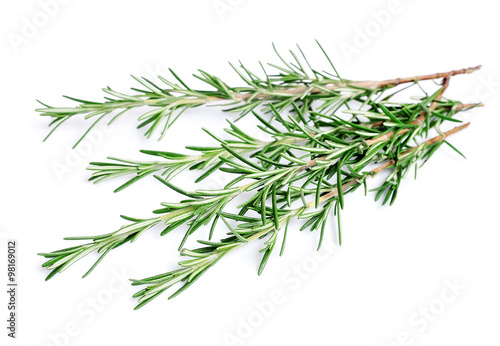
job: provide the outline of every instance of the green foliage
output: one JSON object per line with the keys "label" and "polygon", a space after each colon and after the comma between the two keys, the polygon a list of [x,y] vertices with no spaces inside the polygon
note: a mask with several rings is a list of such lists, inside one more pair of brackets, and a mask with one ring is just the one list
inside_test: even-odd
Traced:
{"label": "green foliage", "polygon": [[[444,133],[441,128],[445,123],[460,122],[455,116],[458,111],[469,109],[473,106],[442,98],[446,83],[432,94],[424,94],[408,102],[398,101],[395,96],[402,90],[389,83],[376,83],[379,87],[369,88],[350,85],[348,80],[340,78],[335,70],[330,74],[312,69],[300,50],[302,61],[292,52],[293,62],[287,62],[278,54],[283,65],[272,65],[280,74],[259,77],[242,65],[234,69],[245,83],[244,87],[230,87],[217,77],[202,71],[196,77],[215,89],[211,91],[192,90],[172,71],[176,82],[160,79],[171,89],[164,89],[145,79],[136,78],[146,89],[137,91],[137,95],[131,96],[104,89],[112,97],[102,104],[78,100],[81,104],[75,108],[43,108],[42,115],[54,116],[57,126],[76,114],[84,114],[87,118],[104,116],[115,110],[127,110],[140,105],[147,105],[155,108],[140,117],[141,126],[150,125],[146,133],[150,136],[163,120],[165,129],[186,109],[202,105],[213,98],[236,101],[230,111],[254,116],[258,131],[271,139],[263,142],[231,122],[226,130],[227,138],[220,138],[206,131],[215,143],[209,147],[185,147],[195,155],[142,149],[143,154],[153,157],[152,161],[127,160],[110,157],[108,162],[92,162],[89,168],[93,173],[90,179],[95,183],[125,176],[130,178],[115,190],[117,192],[148,176],[153,176],[159,182],[183,196],[182,201],[161,203],[161,207],[153,212],[156,216],[146,219],[122,217],[131,223],[114,232],[97,236],[65,238],[72,240],[88,240],[92,242],[57,251],[39,254],[49,259],[42,266],[50,270],[49,279],[90,253],[102,254],[85,276],[112,250],[126,243],[135,241],[141,234],[157,225],[163,225],[162,236],[176,230],[185,232],[179,247],[181,256],[188,258],[178,263],[181,268],[141,280],[132,280],[133,284],[147,286],[134,295],[140,308],[173,286],[179,286],[170,298],[184,291],[226,254],[260,238],[263,242],[258,275],[262,273],[277,246],[283,255],[291,219],[303,220],[302,229],[318,232],[318,250],[323,242],[329,218],[333,214],[337,216],[339,244],[341,242],[340,213],[346,202],[346,196],[366,184],[367,179],[386,169],[390,171],[381,185],[373,190],[382,203],[394,203],[403,179],[418,163],[427,161],[444,142],[456,150],[447,140],[448,136],[464,128],[466,124]],[[201,171],[197,183],[219,171],[233,176],[228,184],[217,189],[186,191],[171,182],[176,175],[187,169]],[[183,248],[190,236],[203,226],[210,227],[209,240],[198,240],[202,247],[190,250]],[[211,241],[218,223],[225,225],[227,232],[220,241]],[[283,92],[284,88],[299,88],[304,91],[297,93]],[[426,139],[434,129],[439,134],[436,138]],[[417,78],[407,84],[421,87]],[[265,103],[264,112],[259,111],[256,107]],[[310,78],[304,66],[309,68]]]}

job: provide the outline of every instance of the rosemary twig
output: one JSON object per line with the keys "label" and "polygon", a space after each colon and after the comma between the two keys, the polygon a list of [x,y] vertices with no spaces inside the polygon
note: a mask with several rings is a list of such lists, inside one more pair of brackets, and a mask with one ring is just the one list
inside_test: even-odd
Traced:
{"label": "rosemary twig", "polygon": [[[156,157],[156,161],[141,161],[108,157],[111,162],[92,162],[88,169],[94,172],[89,180],[97,183],[122,176],[133,175],[133,177],[114,190],[118,192],[145,177],[160,172],[162,177],[168,181],[176,175],[186,169],[206,171],[195,181],[200,182],[222,167],[226,161],[234,160],[235,156],[248,154],[260,160],[263,168],[268,167],[266,160],[287,151],[290,145],[314,146],[332,138],[343,140],[349,138],[350,142],[364,141],[368,147],[390,139],[397,133],[399,137],[413,130],[415,134],[422,129],[422,125],[428,113],[429,121],[425,127],[426,134],[428,129],[437,126],[445,119],[450,120],[456,112],[466,110],[477,106],[477,104],[462,104],[455,101],[437,102],[441,97],[438,93],[417,104],[392,103],[392,107],[372,101],[372,109],[368,111],[346,111],[356,116],[367,116],[369,121],[361,122],[354,118],[349,121],[338,119],[334,116],[320,113],[314,113],[315,117],[320,117],[322,126],[328,120],[328,129],[322,131],[318,126],[304,125],[304,131],[296,131],[299,125],[292,118],[285,120],[279,113],[275,111],[276,119],[286,131],[280,131],[263,119],[257,113],[253,114],[267,127],[266,131],[274,137],[274,141],[260,141],[247,134],[234,124],[229,122],[231,128],[224,130],[234,138],[230,140],[222,140],[206,130],[212,137],[217,139],[221,145],[216,147],[187,147],[187,149],[197,151],[199,155],[191,155],[151,150],[141,150],[142,153]],[[397,123],[390,123],[391,119],[379,107],[397,117]],[[415,120],[415,112],[419,107],[426,109]],[[297,108],[298,117],[303,118],[304,114]],[[316,162],[313,158],[309,163]]]}
{"label": "rosemary twig", "polygon": [[476,71],[480,66],[440,73],[376,81],[353,81],[341,78],[332,64],[334,74],[315,69],[310,66],[305,56],[298,46],[302,59],[292,51],[293,62],[288,62],[274,49],[282,65],[269,64],[277,73],[270,76],[263,67],[264,76],[259,76],[240,62],[240,67],[231,66],[246,86],[231,87],[216,76],[200,70],[194,76],[214,90],[199,90],[191,88],[171,69],[173,80],[158,76],[163,85],[159,85],[146,78],[133,77],[143,88],[132,88],[134,94],[127,94],[116,91],[108,87],[103,89],[106,94],[104,102],[94,102],[66,96],[65,97],[78,103],[77,107],[52,107],[40,102],[45,107],[37,109],[41,115],[51,117],[54,128],[45,139],[47,139],[57,127],[76,115],[80,115],[87,119],[95,119],[91,126],[76,143],[75,147],[98,122],[108,119],[108,125],[133,108],[146,106],[150,109],[140,116],[138,128],[147,127],[145,135],[150,137],[158,128],[162,128],[160,139],[165,135],[166,131],[185,110],[207,104],[230,105],[226,110],[244,116],[263,104],[268,111],[271,104],[277,111],[283,111],[293,103],[297,104],[304,112],[310,109],[312,101],[319,100],[323,103],[316,110],[328,112],[333,111],[349,100],[358,100],[364,97],[378,95],[388,89],[403,84],[443,78]]}

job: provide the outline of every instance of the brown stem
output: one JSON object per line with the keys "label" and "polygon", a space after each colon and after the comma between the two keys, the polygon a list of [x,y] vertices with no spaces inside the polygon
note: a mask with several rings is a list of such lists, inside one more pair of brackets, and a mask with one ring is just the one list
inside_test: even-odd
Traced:
{"label": "brown stem", "polygon": [[455,109],[458,111],[465,110],[476,107],[484,107],[484,104],[482,103],[473,103],[469,104],[461,104],[457,105]]}
{"label": "brown stem", "polygon": [[453,70],[448,72],[438,73],[428,75],[424,75],[412,77],[392,79],[376,82],[378,81],[353,82],[357,84],[351,84],[359,87],[376,88],[391,85],[395,86],[406,83],[413,82],[443,78],[449,78],[456,75],[463,74],[468,74],[478,70],[481,68],[481,64],[477,66],[458,70]]}

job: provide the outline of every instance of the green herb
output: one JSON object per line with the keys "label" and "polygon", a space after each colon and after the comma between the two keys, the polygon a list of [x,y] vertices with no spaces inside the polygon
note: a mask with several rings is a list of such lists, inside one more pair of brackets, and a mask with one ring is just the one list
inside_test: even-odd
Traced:
{"label": "green herb", "polygon": [[[244,88],[231,88],[215,77],[202,72],[203,79],[218,91],[192,91],[174,74],[181,86],[166,82],[176,93],[153,87],[148,81],[140,80],[152,88],[141,96],[112,95],[120,99],[100,104],[83,102],[79,107],[66,111],[50,108],[44,110],[45,115],[55,116],[61,123],[73,115],[81,113],[98,117],[108,114],[103,112],[120,108],[127,110],[134,107],[133,98],[138,97],[137,106],[153,99],[172,113],[179,107],[185,109],[208,102],[210,97],[235,100],[244,104],[231,109],[243,115],[249,113],[254,116],[259,130],[270,137],[269,141],[259,140],[231,122],[226,130],[227,138],[220,138],[206,130],[215,142],[212,147],[186,147],[196,155],[149,150],[142,150],[143,154],[153,157],[153,162],[111,158],[109,162],[95,162],[88,168],[93,172],[90,181],[99,182],[128,175],[130,179],[114,191],[119,191],[148,176],[152,176],[160,183],[182,195],[182,201],[162,203],[151,218],[141,219],[121,216],[130,223],[114,232],[95,236],[71,237],[65,239],[89,241],[84,244],[52,252],[39,254],[49,259],[42,266],[50,270],[49,279],[92,252],[96,252],[101,255],[84,276],[88,275],[111,250],[135,240],[146,231],[157,225],[164,225],[161,236],[178,229],[185,233],[178,250],[184,258],[177,270],[140,280],[132,280],[133,285],[147,285],[137,293],[138,309],[176,284],[180,286],[169,298],[176,297],[226,254],[252,241],[263,240],[262,257],[258,270],[260,276],[281,237],[280,255],[283,254],[290,221],[294,219],[304,220],[301,230],[318,231],[318,250],[322,243],[329,216],[335,212],[338,219],[338,239],[340,244],[340,212],[346,202],[346,195],[366,185],[367,179],[385,170],[390,171],[381,186],[374,189],[377,199],[382,198],[383,203],[394,203],[403,179],[417,163],[427,161],[444,142],[455,150],[448,140],[449,136],[467,127],[468,123],[446,131],[441,130],[444,124],[461,121],[455,117],[457,112],[472,109],[480,104],[465,104],[442,97],[453,75],[473,72],[477,67],[426,76],[377,82],[353,82],[340,78],[334,69],[333,74],[312,70],[313,79],[307,77],[301,61],[288,63],[280,57],[285,67],[273,66],[282,72],[277,76],[266,75],[262,80],[242,66],[241,78],[249,85]],[[201,171],[197,183],[219,170],[234,177],[227,185],[215,190],[186,191],[170,182],[175,176],[186,169]],[[408,102],[397,101],[395,97],[402,89],[389,90],[403,83],[422,88],[418,80],[443,78],[442,85],[430,95],[426,93]],[[186,241],[202,226],[210,226],[209,239],[198,241],[203,247],[191,250],[184,248]],[[218,222],[227,228],[227,234],[220,241],[212,241]],[[149,114],[150,124],[174,115],[161,115],[163,111]],[[265,103],[264,114],[255,107]],[[433,129],[439,134],[427,140]],[[236,196],[244,202],[235,205]],[[151,124],[148,134],[158,125]],[[283,236],[278,235],[283,227]]]}

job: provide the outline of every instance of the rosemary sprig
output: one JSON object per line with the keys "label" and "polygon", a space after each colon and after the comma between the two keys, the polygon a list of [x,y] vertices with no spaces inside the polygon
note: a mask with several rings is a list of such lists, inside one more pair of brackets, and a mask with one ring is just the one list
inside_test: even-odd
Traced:
{"label": "rosemary sprig", "polygon": [[149,138],[157,129],[162,128],[160,138],[164,137],[167,130],[184,111],[207,104],[230,106],[225,111],[236,113],[241,117],[255,110],[261,105],[269,112],[271,104],[279,113],[294,104],[304,112],[312,109],[312,102],[318,100],[322,102],[314,110],[328,114],[332,113],[344,104],[352,100],[368,99],[379,96],[386,90],[402,84],[431,80],[473,72],[481,66],[434,74],[377,81],[353,81],[341,78],[320,44],[317,43],[331,65],[333,72],[320,71],[311,67],[299,46],[299,55],[290,50],[292,61],[288,63],[272,45],[281,64],[268,64],[276,74],[268,74],[262,63],[263,76],[259,76],[240,62],[239,67],[229,64],[243,81],[244,86],[234,87],[228,85],[218,77],[201,70],[193,76],[214,90],[198,90],[190,88],[171,68],[172,80],[157,76],[163,84],[159,85],[146,78],[132,76],[142,87],[131,89],[135,92],[131,94],[121,93],[108,87],[103,89],[106,94],[104,102],[89,101],[67,96],[63,96],[79,104],[74,107],[53,107],[39,101],[45,107],[36,109],[41,115],[52,118],[50,126],[55,126],[45,139],[49,137],[55,129],[74,116],[80,115],[87,119],[95,119],[89,128],[75,144],[75,148],[95,125],[107,118],[108,126],[125,113],[134,108],[146,106],[149,110],[138,117],[138,128],[147,128],[145,135]]}
{"label": "rosemary sprig", "polygon": [[[167,182],[185,169],[205,171],[194,181],[197,183],[205,179],[223,166],[226,162],[231,161],[242,155],[248,154],[258,160],[259,167],[266,169],[270,167],[270,162],[279,156],[286,155],[287,150],[307,147],[315,149],[312,153],[319,153],[321,148],[340,148],[349,142],[353,144],[360,142],[370,146],[384,140],[391,139],[398,130],[398,137],[409,132],[414,136],[423,130],[426,134],[430,128],[438,127],[444,121],[459,121],[452,117],[459,111],[474,108],[478,104],[462,104],[457,101],[447,100],[433,103],[439,92],[424,99],[419,103],[403,103],[393,102],[389,106],[389,97],[382,103],[370,100],[370,110],[343,110],[354,117],[349,120],[342,119],[334,115],[314,112],[315,119],[312,125],[301,125],[291,116],[287,120],[273,108],[275,118],[283,130],[278,129],[279,125],[272,125],[256,113],[252,112],[261,123],[260,129],[273,137],[274,141],[261,141],[247,134],[230,121],[230,128],[225,130],[233,139],[221,139],[205,130],[208,134],[219,142],[219,146],[205,147],[186,147],[186,149],[199,152],[198,156],[152,150],[140,150],[145,154],[156,157],[157,161],[142,161],[107,157],[112,162],[91,162],[87,169],[93,172],[89,180],[98,183],[122,176],[132,175],[133,177],[114,190],[118,192],[147,176],[158,172]],[[297,107],[296,112],[299,118],[303,118],[305,114]],[[360,116],[367,117],[367,121],[359,121]],[[332,140],[338,144],[332,146]],[[412,136],[403,138],[407,141]],[[421,126],[426,118],[427,122]],[[396,120],[394,123],[390,116]]]}

